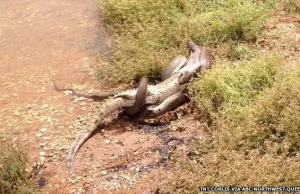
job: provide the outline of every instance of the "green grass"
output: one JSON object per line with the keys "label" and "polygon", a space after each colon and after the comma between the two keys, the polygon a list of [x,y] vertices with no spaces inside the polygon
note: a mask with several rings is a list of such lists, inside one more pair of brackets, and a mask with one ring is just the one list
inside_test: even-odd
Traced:
{"label": "green grass", "polygon": [[244,109],[242,114],[244,118],[240,124],[228,131],[230,139],[235,139],[236,141],[234,148],[240,150],[258,149],[262,154],[267,153],[272,153],[275,155],[294,156],[299,155],[300,151],[300,82],[299,84],[300,76],[300,68],[289,75],[277,81],[274,87],[264,92],[259,98]]}
{"label": "green grass", "polygon": [[[227,94],[224,98],[222,105],[223,109],[214,109],[211,111],[219,113],[214,119],[217,124],[212,127],[209,135],[204,140],[194,139],[189,146],[189,155],[180,152],[179,150],[173,155],[175,168],[172,171],[172,176],[166,177],[164,182],[159,185],[160,193],[197,193],[198,186],[222,186],[226,185],[251,186],[291,186],[300,184],[300,81],[300,68],[297,69],[290,73],[276,75],[276,80],[271,82],[261,82],[270,76],[259,76],[254,83],[259,83],[259,87],[253,88],[248,81],[254,74],[244,74],[240,71],[248,72],[249,68],[254,70],[258,67],[254,64],[258,61],[264,62],[263,58],[259,58],[247,63],[248,67],[242,70],[237,67],[229,71],[238,77],[237,74],[241,74],[247,84],[238,84],[238,89],[232,90],[233,85],[222,90],[221,95]],[[274,70],[269,68],[265,69],[266,65],[258,75],[274,75]],[[203,102],[207,102],[212,100],[211,95],[204,95],[198,106]],[[215,79],[213,71],[219,70],[213,70],[204,75],[203,81],[210,77]],[[220,79],[224,81],[228,72],[221,74],[218,78],[218,83],[223,83]],[[234,114],[229,110],[234,110],[239,106],[239,114]],[[205,103],[202,105],[210,107],[212,103]],[[265,64],[275,62],[269,59]],[[202,83],[214,85],[212,83],[206,81]],[[243,95],[235,95],[243,90]],[[212,86],[213,90],[216,86]],[[218,84],[217,89],[221,84]]]}
{"label": "green grass", "polygon": [[122,82],[127,83],[134,78],[143,76],[154,77],[159,76],[162,68],[168,64],[172,58],[179,54],[188,55],[186,47],[186,42],[191,39],[201,45],[215,45],[222,42],[231,42],[254,41],[261,34],[261,26],[266,19],[269,12],[262,2],[246,0],[217,0],[213,1],[179,0],[165,0],[161,1],[153,0],[146,1],[132,0],[114,0],[104,1],[99,0],[102,9],[102,13],[105,23],[113,29],[114,36],[114,46],[112,50],[112,57],[108,64],[104,65],[99,71],[99,77],[103,81],[108,81],[113,84]]}
{"label": "green grass", "polygon": [[22,194],[26,194],[39,193],[38,187],[34,180],[30,179],[30,173],[26,169],[27,162],[26,155],[18,148],[14,148],[9,145],[5,145],[1,144],[0,157],[0,193]]}
{"label": "green grass", "polygon": [[189,92],[193,101],[195,102],[202,114],[206,115],[211,119],[217,120],[215,118],[226,116],[230,113],[235,116],[241,107],[245,106],[252,102],[258,94],[266,88],[272,87],[280,61],[279,57],[275,55],[271,54],[257,57],[249,61],[245,60],[240,61],[233,64],[229,63],[223,63],[215,64],[215,67],[211,70],[204,73],[204,75],[199,75],[199,78],[193,81],[189,86]]}

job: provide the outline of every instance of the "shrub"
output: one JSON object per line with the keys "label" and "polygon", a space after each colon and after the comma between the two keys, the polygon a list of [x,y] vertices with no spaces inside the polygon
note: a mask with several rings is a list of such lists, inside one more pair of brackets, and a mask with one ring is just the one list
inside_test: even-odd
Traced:
{"label": "shrub", "polygon": [[247,105],[253,101],[257,95],[265,89],[265,88],[272,87],[278,67],[280,63],[278,56],[270,54],[255,58],[249,61],[241,61],[231,65],[227,63],[216,64],[214,68],[201,75],[190,84],[189,89],[192,99],[201,111],[215,118],[221,115],[225,116],[231,112],[234,115],[242,107]]}
{"label": "shrub", "polygon": [[258,99],[243,110],[244,118],[240,124],[230,130],[231,136],[230,138],[234,138],[236,142],[235,148],[244,150],[257,149],[263,154],[267,152],[277,155],[294,156],[300,153],[300,131],[299,133],[300,125],[300,68],[286,77],[279,80],[274,87],[268,90],[261,95],[260,95]]}
{"label": "shrub", "polygon": [[24,194],[40,193],[39,192],[37,185],[30,177],[30,173],[26,171],[26,162],[27,164],[26,156],[20,149],[16,148],[6,145],[1,145],[0,156],[0,193]]}

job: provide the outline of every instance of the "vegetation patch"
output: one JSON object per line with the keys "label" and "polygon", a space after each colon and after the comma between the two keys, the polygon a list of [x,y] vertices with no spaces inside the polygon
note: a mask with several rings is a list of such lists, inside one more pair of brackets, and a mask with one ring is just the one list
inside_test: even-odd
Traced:
{"label": "vegetation patch", "polygon": [[24,194],[39,193],[38,187],[34,180],[30,179],[30,173],[26,170],[26,166],[27,162],[26,155],[18,148],[14,148],[10,146],[2,144],[0,152],[0,193]]}
{"label": "vegetation patch", "polygon": [[[195,139],[189,147],[189,154],[181,153],[179,149],[173,157],[176,161],[172,179],[167,179],[160,187],[160,193],[196,193],[199,185],[209,186],[232,185],[241,185],[276,186],[281,185],[285,186],[298,185],[300,178],[300,135],[299,131],[300,127],[300,70],[299,68],[289,73],[284,73],[277,75],[275,81],[267,82],[263,82],[255,77],[259,84],[253,87],[247,76],[252,77],[251,73],[243,78],[247,84],[237,84],[241,87],[233,92],[231,87],[226,87],[222,90],[215,90],[214,82],[201,82],[204,84],[210,83],[210,87],[205,87],[202,89],[211,88],[215,92],[207,92],[223,97],[221,103],[213,104],[211,95],[201,97],[207,100],[201,100],[198,104],[218,115],[214,118],[217,124],[213,126],[209,135],[203,140]],[[275,72],[272,68],[261,74],[266,75],[271,75],[273,81]],[[230,70],[233,75],[239,77],[240,73],[239,67]],[[211,76],[215,78],[213,72],[208,72],[203,76],[203,80],[207,80]],[[243,95],[235,95],[240,91],[246,92]],[[249,68],[253,69],[257,68],[249,63]],[[234,113],[237,107],[239,110],[238,114],[231,114]],[[224,74],[220,74],[220,79],[224,78]],[[262,60],[260,59],[255,59],[251,61]],[[248,71],[246,67],[243,71]],[[263,77],[268,78],[271,76],[264,76]],[[197,101],[198,97],[193,99]],[[268,61],[272,61],[269,57]]]}
{"label": "vegetation patch", "polygon": [[103,80],[110,81],[111,83],[128,82],[133,78],[142,76],[155,77],[159,75],[162,68],[168,64],[172,58],[179,54],[188,55],[186,49],[186,44],[187,40],[191,39],[200,45],[214,45],[223,42],[228,42],[253,41],[260,35],[262,23],[264,22],[268,14],[265,4],[259,1],[241,0],[218,0],[214,1],[178,0],[166,0],[160,1],[154,0],[144,1],[134,0],[130,1],[126,0],[117,0],[103,1],[99,0],[101,5],[105,23],[109,25],[113,30],[114,34],[114,46],[111,60],[108,64],[103,65],[99,73],[99,77]]}
{"label": "vegetation patch", "polygon": [[[286,10],[291,11],[292,11],[298,14],[298,17],[300,13],[300,0],[283,0],[283,4]],[[298,18],[299,20],[299,16]]]}
{"label": "vegetation patch", "polygon": [[193,157],[188,158],[184,157],[185,154],[180,152],[176,153],[174,170],[161,182],[157,193],[176,193],[180,194],[199,193],[199,186],[280,186],[290,186],[299,185],[300,161],[299,157],[297,158],[288,158],[281,156],[277,157],[267,154],[262,156],[256,151],[252,151],[247,155],[227,150],[217,150],[217,149],[204,155],[194,155]]}
{"label": "vegetation patch", "polygon": [[227,116],[230,112],[232,115],[236,115],[240,108],[245,106],[252,102],[258,94],[266,88],[272,87],[280,62],[279,57],[273,54],[268,55],[258,56],[249,61],[247,60],[243,60],[233,64],[225,63],[215,64],[214,68],[206,72],[201,75],[189,85],[189,89],[192,99],[200,110],[202,114],[207,115],[215,120],[219,117]]}
{"label": "vegetation patch", "polygon": [[241,150],[258,149],[261,154],[270,153],[275,155],[294,156],[299,156],[300,150],[300,86],[299,79],[300,81],[300,68],[287,76],[277,81],[274,87],[264,92],[259,98],[244,109],[243,114],[243,119],[239,125],[230,123],[231,130],[228,131],[230,139],[235,139],[235,148]]}

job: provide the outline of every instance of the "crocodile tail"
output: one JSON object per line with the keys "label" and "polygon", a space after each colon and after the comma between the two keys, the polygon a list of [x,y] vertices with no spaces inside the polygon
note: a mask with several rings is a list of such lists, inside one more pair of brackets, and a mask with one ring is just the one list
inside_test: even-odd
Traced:
{"label": "crocodile tail", "polygon": [[83,135],[76,137],[75,141],[72,144],[68,151],[67,158],[67,167],[69,171],[71,171],[73,163],[73,160],[78,150],[84,143],[92,134],[97,128],[97,125],[93,126],[95,127],[90,126],[88,126],[92,128],[89,128],[88,132]]}
{"label": "crocodile tail", "polygon": [[79,149],[84,143],[96,130],[98,126],[103,120],[105,118],[109,115],[115,111],[124,107],[125,106],[131,106],[133,103],[133,101],[127,100],[120,98],[116,98],[114,99],[110,99],[101,105],[100,112],[99,116],[94,117],[92,121],[88,122],[86,125],[87,132],[83,135],[77,137],[67,152],[67,167],[69,171],[71,171],[73,162],[75,155]]}

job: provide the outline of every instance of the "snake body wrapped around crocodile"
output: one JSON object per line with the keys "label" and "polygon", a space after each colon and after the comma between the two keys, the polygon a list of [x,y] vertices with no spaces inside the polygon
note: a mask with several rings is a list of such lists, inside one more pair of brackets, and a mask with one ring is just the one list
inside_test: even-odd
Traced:
{"label": "snake body wrapped around crocodile", "polygon": [[[96,130],[99,124],[109,115],[116,111],[127,110],[132,115],[138,115],[136,114],[146,115],[150,117],[161,115],[171,109],[176,107],[181,104],[187,99],[183,92],[187,87],[189,81],[201,68],[205,69],[210,68],[211,62],[209,49],[205,48],[201,48],[193,42],[189,40],[188,47],[191,51],[191,55],[187,61],[187,63],[184,67],[186,60],[185,56],[181,58],[175,67],[170,67],[172,72],[168,71],[165,76],[164,81],[156,85],[148,85],[146,81],[141,81],[139,89],[133,89],[121,92],[115,95],[102,103],[99,114],[94,116],[91,121],[86,123],[86,133],[76,138],[68,151],[67,158],[67,167],[69,171],[71,171],[74,157],[78,150],[83,144]],[[146,110],[142,110],[141,106],[147,106]],[[152,106],[158,104],[158,106],[154,107]]]}

